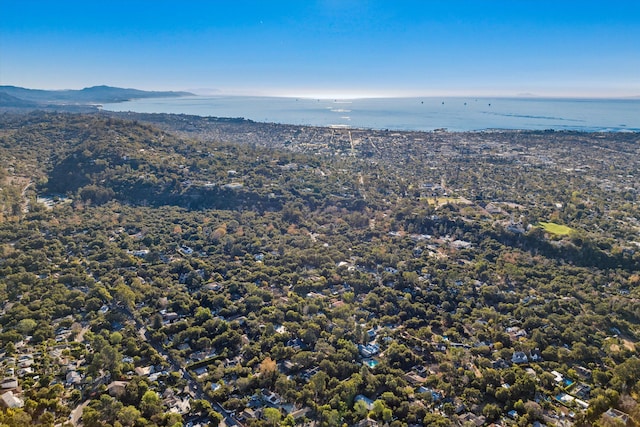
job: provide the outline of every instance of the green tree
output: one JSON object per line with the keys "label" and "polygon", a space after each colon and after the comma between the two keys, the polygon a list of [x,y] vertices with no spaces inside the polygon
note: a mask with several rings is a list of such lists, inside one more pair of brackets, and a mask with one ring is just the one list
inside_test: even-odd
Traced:
{"label": "green tree", "polygon": [[141,399],[140,406],[142,413],[147,419],[154,415],[159,414],[162,410],[162,406],[160,398],[156,392],[152,390],[147,390],[144,394]]}
{"label": "green tree", "polygon": [[389,423],[391,420],[393,416],[392,410],[389,408],[384,408],[382,412],[382,418],[385,423]]}
{"label": "green tree", "polygon": [[141,416],[141,412],[137,408],[133,406],[125,406],[118,412],[117,416],[117,420],[124,426],[133,426],[136,422]]}
{"label": "green tree", "polygon": [[484,406],[483,410],[483,414],[487,419],[487,421],[493,421],[497,420],[500,416],[502,412],[500,408],[497,405],[489,403]]}
{"label": "green tree", "polygon": [[274,408],[268,407],[263,409],[263,415],[268,424],[274,427],[279,423],[282,417],[281,413],[278,409]]}
{"label": "green tree", "polygon": [[209,410],[208,415],[210,419],[210,425],[216,427],[221,424],[224,418],[220,413],[214,410]]}
{"label": "green tree", "polygon": [[358,420],[363,420],[361,419],[367,418],[366,417],[368,413],[368,409],[366,403],[361,400],[359,400],[355,402],[354,407],[354,413],[355,413]]}
{"label": "green tree", "polygon": [[35,329],[37,325],[36,321],[30,318],[26,318],[19,321],[16,327],[16,328],[20,333],[24,335],[28,335]]}

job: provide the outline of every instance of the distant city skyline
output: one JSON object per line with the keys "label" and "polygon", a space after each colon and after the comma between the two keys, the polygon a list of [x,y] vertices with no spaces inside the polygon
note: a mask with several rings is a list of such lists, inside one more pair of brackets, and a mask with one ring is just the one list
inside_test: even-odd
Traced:
{"label": "distant city skyline", "polygon": [[229,94],[336,98],[391,96],[524,96],[565,97],[640,97],[640,1],[459,0],[445,1],[384,0],[188,1],[163,0],[66,1],[3,0],[0,15],[0,84],[42,89],[79,89],[100,84],[149,90],[185,90],[200,94]]}

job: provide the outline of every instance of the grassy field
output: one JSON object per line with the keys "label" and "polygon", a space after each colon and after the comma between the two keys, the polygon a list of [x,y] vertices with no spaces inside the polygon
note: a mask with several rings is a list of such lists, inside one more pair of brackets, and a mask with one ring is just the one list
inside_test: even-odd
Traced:
{"label": "grassy field", "polygon": [[539,225],[547,232],[558,235],[567,235],[571,233],[573,229],[567,226],[554,223],[550,222],[540,222]]}

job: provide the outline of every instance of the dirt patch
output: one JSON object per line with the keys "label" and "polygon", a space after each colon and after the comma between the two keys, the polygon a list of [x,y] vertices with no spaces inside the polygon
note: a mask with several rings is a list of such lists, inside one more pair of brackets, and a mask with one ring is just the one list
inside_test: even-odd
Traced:
{"label": "dirt patch", "polygon": [[635,343],[627,339],[623,339],[623,344],[626,349],[627,347],[627,349],[635,352],[636,350]]}

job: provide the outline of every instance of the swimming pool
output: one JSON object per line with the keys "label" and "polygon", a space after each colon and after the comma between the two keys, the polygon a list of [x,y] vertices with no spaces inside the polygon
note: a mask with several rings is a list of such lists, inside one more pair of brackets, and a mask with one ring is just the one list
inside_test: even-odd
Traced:
{"label": "swimming pool", "polygon": [[379,361],[374,359],[365,359],[362,363],[371,368],[375,368],[379,363]]}

